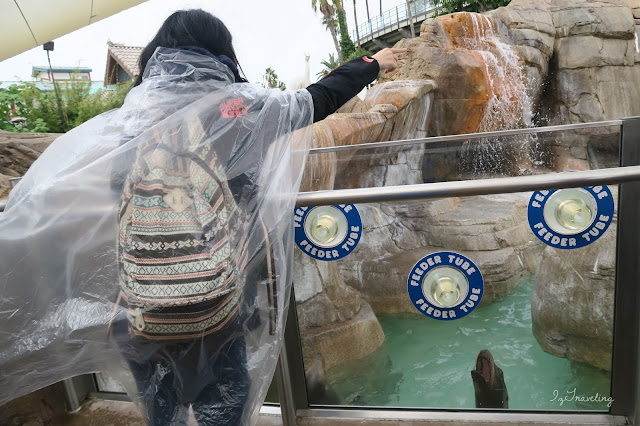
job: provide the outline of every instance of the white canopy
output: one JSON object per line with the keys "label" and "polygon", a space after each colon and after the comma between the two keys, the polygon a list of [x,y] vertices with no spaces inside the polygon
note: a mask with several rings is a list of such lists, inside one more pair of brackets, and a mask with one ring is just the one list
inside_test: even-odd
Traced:
{"label": "white canopy", "polygon": [[147,0],[0,0],[0,26],[2,33],[0,44],[0,60],[3,60],[43,44],[56,38],[115,14]]}

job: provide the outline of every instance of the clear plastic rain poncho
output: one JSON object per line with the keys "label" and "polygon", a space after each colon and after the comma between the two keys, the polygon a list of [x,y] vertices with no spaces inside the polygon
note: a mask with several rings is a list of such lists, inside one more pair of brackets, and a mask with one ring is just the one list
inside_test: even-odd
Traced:
{"label": "clear plastic rain poncho", "polygon": [[[158,48],[145,69],[143,83],[130,91],[122,108],[100,115],[57,139],[33,165],[11,194],[5,212],[0,215],[0,404],[71,376],[103,371],[120,380],[151,424],[181,423],[190,405],[201,424],[254,424],[279,356],[291,280],[292,254],[292,214],[306,155],[313,113],[312,98],[306,90],[291,92],[264,89],[247,83],[236,83],[228,68],[213,58],[186,50]],[[206,336],[166,329],[152,339],[139,334],[139,310],[160,313],[157,324],[174,323],[197,317],[203,303],[219,303],[220,298],[200,296],[191,288],[185,291],[197,308],[190,312],[189,305],[166,309],[165,317],[152,291],[135,306],[121,285],[133,272],[122,267],[127,252],[122,250],[123,195],[154,169],[140,165],[156,158],[163,144],[165,160],[188,157],[206,170],[214,151],[217,170],[208,177],[227,180],[216,190],[229,191],[234,196],[230,203],[236,231],[223,246],[236,259],[233,268],[220,264],[221,271],[236,278],[224,280],[224,295],[234,295],[234,315],[223,315]],[[185,187],[164,197],[159,210],[197,213],[190,218],[217,212],[218,205],[201,205],[209,187],[193,195],[196,177],[187,169]],[[203,250],[195,255],[209,259],[222,253],[217,221],[208,220],[209,230],[218,232],[217,240],[205,238],[204,231],[192,231]],[[172,244],[171,222],[159,221],[158,244]],[[179,162],[156,179],[162,187],[168,186],[181,166]],[[165,273],[165,278],[180,280],[184,271],[177,268]],[[162,255],[179,257],[179,253],[162,245]],[[172,309],[180,312],[172,323]]]}

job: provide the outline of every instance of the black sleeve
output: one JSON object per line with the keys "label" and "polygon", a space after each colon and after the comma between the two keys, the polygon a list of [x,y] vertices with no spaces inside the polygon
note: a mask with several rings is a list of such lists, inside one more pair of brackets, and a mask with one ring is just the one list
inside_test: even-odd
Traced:
{"label": "black sleeve", "polygon": [[314,113],[313,121],[316,122],[322,120],[333,113],[348,101],[359,93],[365,86],[373,81],[377,76],[380,70],[378,62],[374,59],[367,56],[363,56],[352,60],[338,67],[325,77],[316,83],[312,84],[305,89],[312,94]]}

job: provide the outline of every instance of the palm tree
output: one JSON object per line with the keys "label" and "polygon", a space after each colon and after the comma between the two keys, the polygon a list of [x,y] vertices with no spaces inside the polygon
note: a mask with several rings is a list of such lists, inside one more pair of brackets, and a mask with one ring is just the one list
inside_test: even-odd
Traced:
{"label": "palm tree", "polygon": [[413,19],[412,13],[409,0],[405,0],[406,2],[408,13],[410,27],[411,35],[412,38],[415,38],[415,33]]}
{"label": "palm tree", "polygon": [[335,1],[327,0],[311,0],[311,4],[314,11],[317,12],[318,10],[322,13],[323,17],[323,23],[330,32],[332,36],[334,43],[335,48],[338,54],[340,62],[344,61],[343,60],[342,53],[340,49],[338,39],[337,32],[337,28],[334,16],[335,16]]}
{"label": "palm tree", "polygon": [[360,41],[358,25],[356,9],[356,0],[353,0],[354,14],[354,24],[356,31],[356,40],[357,48],[360,49]]}
{"label": "palm tree", "polygon": [[316,74],[320,78],[325,76],[338,67],[340,64],[336,59],[334,55],[330,53],[329,55],[329,59],[321,61],[321,66],[322,64],[325,68],[321,71]]}
{"label": "palm tree", "polygon": [[286,90],[286,85],[280,81],[278,76],[272,68],[268,67],[265,71],[265,73],[263,76],[263,80],[262,85],[266,88],[277,88],[281,90]]}

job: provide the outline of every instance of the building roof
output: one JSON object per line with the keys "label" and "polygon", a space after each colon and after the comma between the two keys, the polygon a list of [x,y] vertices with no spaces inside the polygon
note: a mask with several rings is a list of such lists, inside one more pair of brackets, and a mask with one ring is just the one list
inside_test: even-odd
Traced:
{"label": "building roof", "polygon": [[[107,68],[105,75],[105,82],[112,71],[111,70],[114,65],[112,61],[114,61],[132,78],[134,78],[140,74],[138,63],[138,59],[144,47],[128,46],[118,43],[113,43],[109,45],[108,51]],[[109,84],[106,81],[105,84]]]}
{"label": "building roof", "polygon": [[[80,67],[51,67],[52,71],[60,73],[65,72],[73,73],[74,72],[84,73],[88,73],[92,72],[92,68]],[[49,72],[49,66],[32,66],[32,76],[35,76],[36,72]]]}

